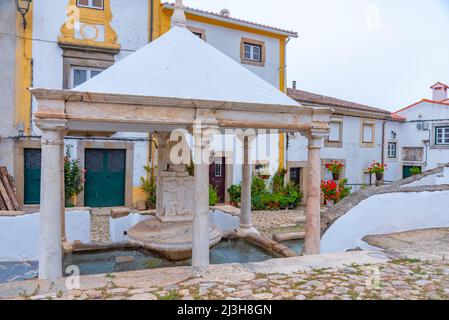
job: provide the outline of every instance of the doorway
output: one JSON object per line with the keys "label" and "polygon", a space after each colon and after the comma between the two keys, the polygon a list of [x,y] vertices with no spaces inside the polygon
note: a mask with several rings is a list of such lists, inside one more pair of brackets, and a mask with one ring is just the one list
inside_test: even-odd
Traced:
{"label": "doorway", "polygon": [[85,205],[89,207],[104,207],[125,206],[125,182],[126,160],[126,150],[122,149],[85,149],[85,167],[86,171],[85,176]]}
{"label": "doorway", "polygon": [[220,158],[215,158],[213,163],[210,165],[209,176],[209,184],[216,188],[219,199],[219,203],[225,203],[226,187],[226,160],[225,156]]}

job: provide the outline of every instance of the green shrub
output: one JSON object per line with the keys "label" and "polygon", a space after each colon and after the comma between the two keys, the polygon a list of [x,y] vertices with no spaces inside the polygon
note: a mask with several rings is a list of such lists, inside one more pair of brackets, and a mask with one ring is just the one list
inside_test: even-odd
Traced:
{"label": "green shrub", "polygon": [[274,193],[280,192],[284,189],[285,183],[285,174],[288,172],[284,169],[279,169],[275,174],[272,179],[272,189]]}
{"label": "green shrub", "polygon": [[219,198],[216,187],[211,185],[209,187],[209,205],[212,206],[216,205],[218,203],[219,199]]}
{"label": "green shrub", "polygon": [[[272,185],[272,189],[277,191],[269,191],[264,180],[258,176],[253,177],[251,186],[252,198],[252,210],[275,210],[291,208],[292,209],[297,207],[302,199],[302,194],[299,192],[298,187],[293,184],[284,185],[284,178],[283,174],[285,174],[284,170],[283,170],[273,178]],[[230,196],[232,204],[241,203],[241,185],[233,185],[227,190]]]}
{"label": "green shrub", "polygon": [[421,174],[422,170],[420,167],[413,167],[411,168],[410,169],[410,174],[413,176]]}
{"label": "green shrub", "polygon": [[81,167],[78,160],[71,160],[71,152],[72,146],[67,144],[66,151],[64,159],[64,175],[65,207],[73,207],[74,205],[72,202],[74,196],[80,193],[83,189],[82,185],[83,181]]}
{"label": "green shrub", "polygon": [[227,190],[230,196],[230,200],[231,204],[236,204],[241,202],[241,185],[231,185]]}
{"label": "green shrub", "polygon": [[153,168],[149,166],[144,166],[144,168],[147,174],[147,177],[141,177],[140,180],[140,188],[145,192],[147,196],[147,200],[151,205],[154,209],[156,206],[156,180],[155,176],[153,172]]}
{"label": "green shrub", "polygon": [[348,180],[346,179],[342,179],[339,184],[339,198],[337,202],[341,201],[342,200],[348,196],[351,193],[352,187],[348,187],[347,184]]}
{"label": "green shrub", "polygon": [[290,208],[294,208],[298,207],[301,201],[303,196],[301,192],[299,191],[299,187],[293,183],[289,183],[285,188],[285,192],[288,199],[288,207]]}
{"label": "green shrub", "polygon": [[258,176],[254,176],[252,179],[251,190],[252,194],[259,194],[265,192],[267,188],[266,185],[265,180]]}

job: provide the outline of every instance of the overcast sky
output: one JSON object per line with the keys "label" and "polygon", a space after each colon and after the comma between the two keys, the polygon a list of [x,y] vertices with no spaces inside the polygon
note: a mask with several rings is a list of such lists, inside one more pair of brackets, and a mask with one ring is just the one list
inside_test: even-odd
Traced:
{"label": "overcast sky", "polygon": [[288,46],[288,81],[290,86],[292,80],[297,80],[300,89],[379,107],[393,111],[424,98],[431,98],[430,86],[438,81],[449,83],[449,0],[243,0],[184,0],[185,5],[208,10],[219,11],[224,8],[229,9],[232,16],[293,30],[299,32],[299,38],[291,40]]}

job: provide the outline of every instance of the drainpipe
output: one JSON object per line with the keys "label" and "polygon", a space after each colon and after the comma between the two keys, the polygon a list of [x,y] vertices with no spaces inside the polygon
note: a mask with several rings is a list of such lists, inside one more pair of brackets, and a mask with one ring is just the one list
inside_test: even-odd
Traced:
{"label": "drainpipe", "polygon": [[153,41],[154,25],[154,0],[150,0],[150,19],[149,24],[150,22],[150,27],[149,42],[151,42]]}
{"label": "drainpipe", "polygon": [[385,150],[386,142],[385,144],[386,134],[386,121],[383,121],[382,132],[382,143],[381,154],[382,164],[385,164]]}

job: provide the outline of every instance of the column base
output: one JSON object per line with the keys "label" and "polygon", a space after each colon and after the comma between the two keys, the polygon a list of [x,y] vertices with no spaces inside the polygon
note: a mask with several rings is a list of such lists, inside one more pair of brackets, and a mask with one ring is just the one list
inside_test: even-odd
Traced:
{"label": "column base", "polygon": [[240,226],[238,230],[237,231],[237,236],[243,238],[241,237],[246,237],[250,234],[255,234],[259,235],[260,233],[257,229],[252,226]]}

